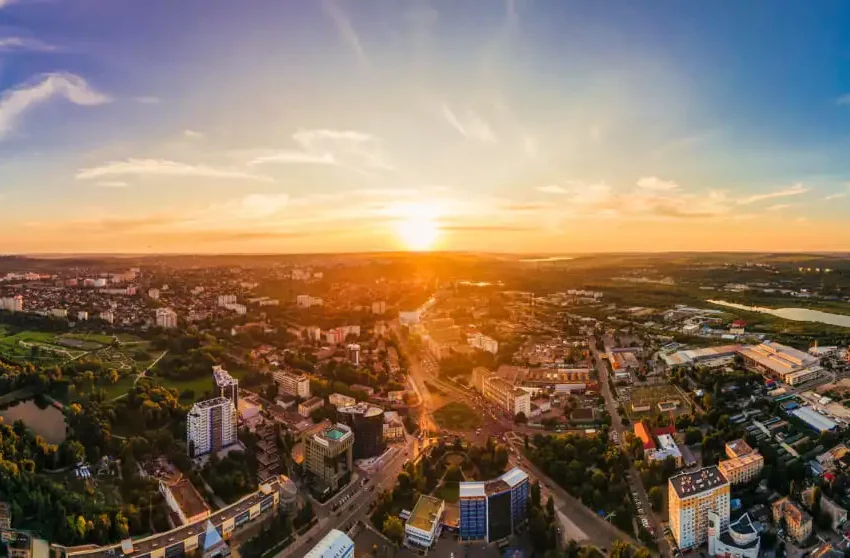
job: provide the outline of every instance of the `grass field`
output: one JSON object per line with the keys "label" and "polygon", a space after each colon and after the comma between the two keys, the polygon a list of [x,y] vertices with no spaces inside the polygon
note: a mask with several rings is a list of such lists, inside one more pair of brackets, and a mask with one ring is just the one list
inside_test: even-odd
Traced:
{"label": "grass field", "polygon": [[81,355],[84,351],[62,346],[56,344],[56,335],[51,332],[29,331],[22,331],[9,335],[9,328],[2,328],[0,332],[0,355],[9,361],[21,363],[30,362],[39,366],[47,366],[62,363],[71,358]]}
{"label": "grass field", "polygon": [[448,503],[456,503],[459,499],[459,484],[456,482],[448,482],[438,487],[434,492],[434,496],[447,502]]}
{"label": "grass field", "polygon": [[[194,392],[196,401],[206,392],[212,392],[214,389],[214,383],[212,373],[197,378],[188,380],[176,380],[157,375],[153,375],[150,379],[168,388],[175,389],[181,393],[186,390],[191,390]],[[233,377],[240,380],[247,372],[247,370],[239,369],[228,370]]]}
{"label": "grass field", "polygon": [[[672,412],[676,416],[690,412],[689,404],[686,398],[683,398],[674,386],[663,384],[665,385],[642,386],[633,388],[630,393],[630,403],[626,405],[626,409],[630,417],[637,418],[659,412],[658,402],[666,402],[679,401],[679,406]],[[634,407],[641,407],[648,406],[651,408],[647,411],[634,411]]]}
{"label": "grass field", "polygon": [[453,430],[468,430],[478,428],[481,424],[480,416],[470,407],[466,404],[461,402],[451,402],[436,410],[433,414],[434,419],[440,427]]}

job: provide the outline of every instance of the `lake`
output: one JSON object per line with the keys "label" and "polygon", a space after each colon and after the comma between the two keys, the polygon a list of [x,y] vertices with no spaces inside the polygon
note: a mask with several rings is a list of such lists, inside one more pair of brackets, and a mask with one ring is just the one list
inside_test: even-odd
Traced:
{"label": "lake", "polygon": [[750,306],[719,300],[708,300],[707,302],[714,304],[747,311],[763,313],[773,315],[785,319],[796,321],[814,322],[846,327],[850,328],[850,315],[838,314],[803,308],[780,308],[776,309],[772,308]]}
{"label": "lake", "polygon": [[32,430],[43,437],[48,443],[59,444],[66,439],[66,424],[64,414],[42,398],[32,398],[12,403],[7,407],[0,409],[0,415],[5,423],[10,425],[20,419]]}

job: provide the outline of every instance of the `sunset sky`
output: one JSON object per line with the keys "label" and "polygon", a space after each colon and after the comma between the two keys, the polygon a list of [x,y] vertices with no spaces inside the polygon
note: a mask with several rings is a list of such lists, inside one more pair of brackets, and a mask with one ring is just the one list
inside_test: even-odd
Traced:
{"label": "sunset sky", "polygon": [[317,252],[427,249],[508,252],[575,252],[655,250],[850,250],[850,2],[802,2],[613,2],[554,0],[239,0],[0,0],[0,252]]}

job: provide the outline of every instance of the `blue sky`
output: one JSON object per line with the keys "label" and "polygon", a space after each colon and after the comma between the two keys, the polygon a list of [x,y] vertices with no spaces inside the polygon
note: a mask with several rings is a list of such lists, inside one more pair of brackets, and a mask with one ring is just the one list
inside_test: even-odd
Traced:
{"label": "blue sky", "polygon": [[285,252],[427,248],[506,251],[741,250],[850,250],[850,228],[845,224],[850,199],[850,5],[845,2],[645,2],[350,0],[202,1],[0,0],[0,252],[113,251]]}

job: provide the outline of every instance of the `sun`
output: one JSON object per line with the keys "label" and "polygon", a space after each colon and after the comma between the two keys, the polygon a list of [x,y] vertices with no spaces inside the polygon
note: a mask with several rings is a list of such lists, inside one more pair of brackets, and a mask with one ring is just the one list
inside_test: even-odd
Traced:
{"label": "sun", "polygon": [[395,224],[395,233],[407,249],[413,251],[427,251],[433,248],[441,233],[440,227],[437,221],[438,212],[434,206],[426,203],[410,203],[398,206],[393,212],[397,217]]}

